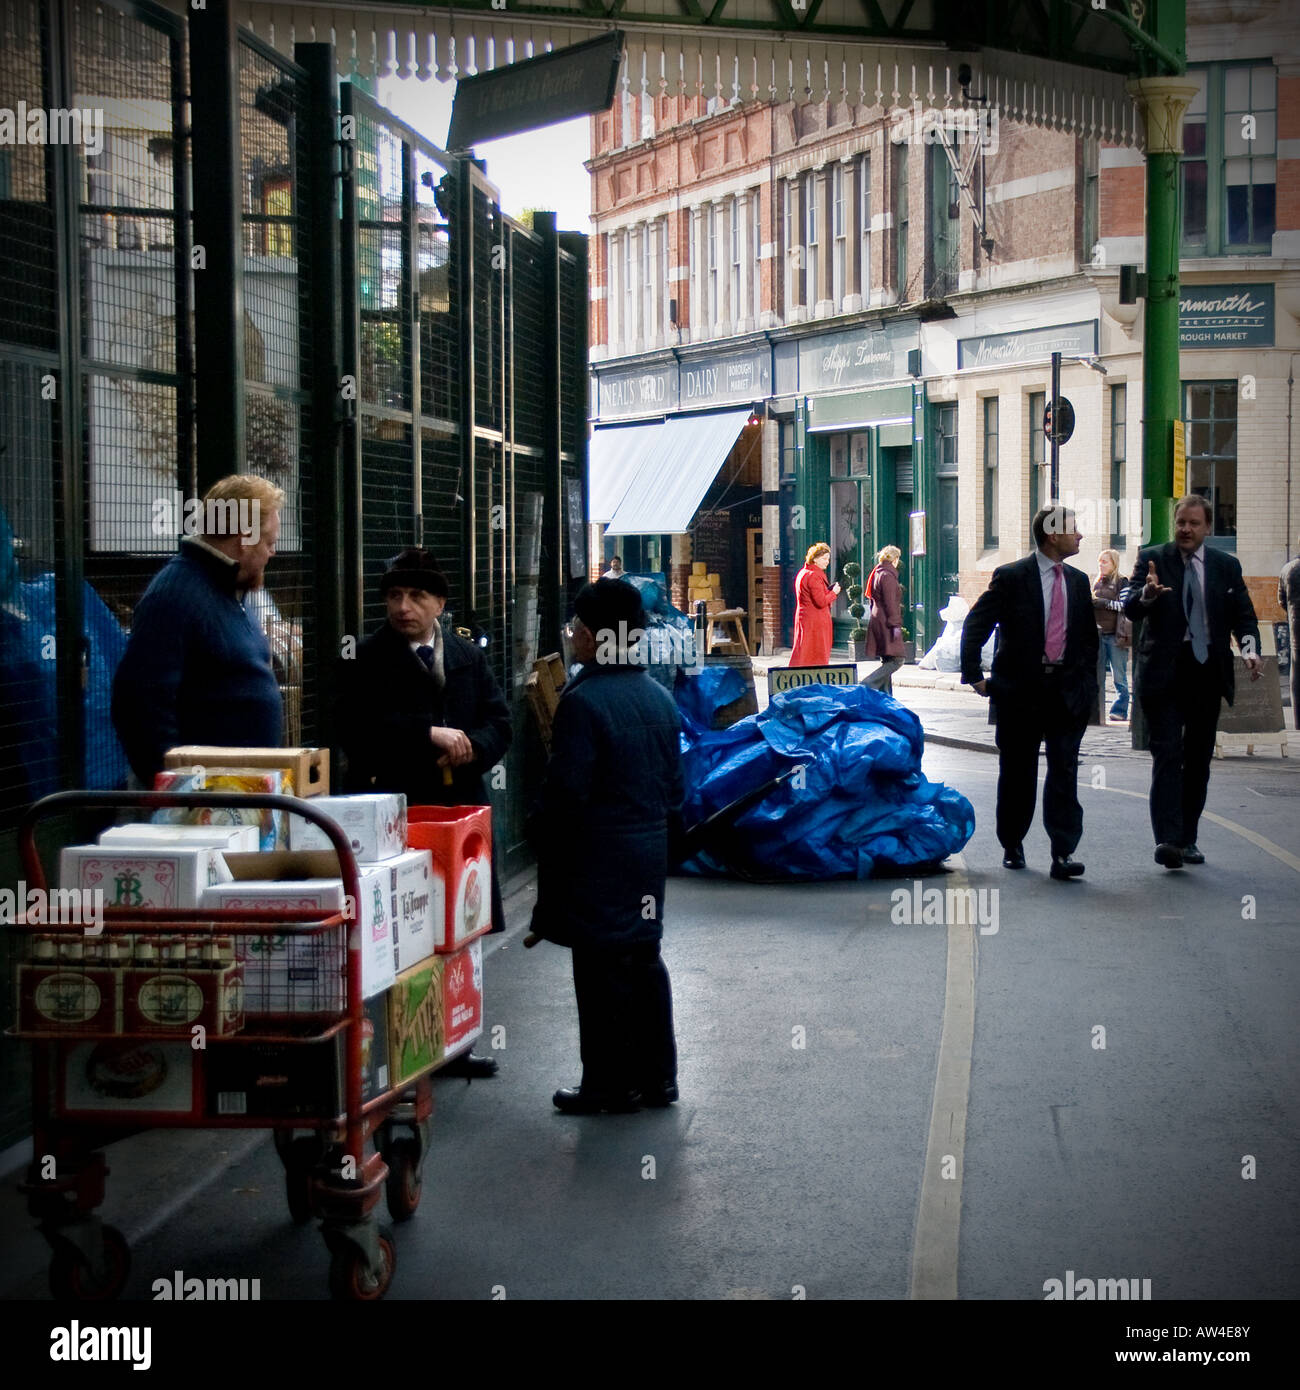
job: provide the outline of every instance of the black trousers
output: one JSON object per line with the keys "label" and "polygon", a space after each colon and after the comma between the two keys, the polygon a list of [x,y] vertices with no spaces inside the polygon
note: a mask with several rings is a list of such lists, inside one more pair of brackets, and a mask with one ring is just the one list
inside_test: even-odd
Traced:
{"label": "black trousers", "polygon": [[1037,797],[1037,776],[1040,745],[1046,751],[1047,768],[1043,794],[1043,822],[1054,856],[1072,855],[1082,836],[1083,812],[1077,797],[1078,754],[1086,724],[1086,715],[1073,715],[1064,703],[1059,676],[1045,673],[1035,699],[1000,713],[996,727],[996,741],[1000,756],[997,795],[997,836],[1004,849],[1021,844],[1032,823]]}
{"label": "black trousers", "polygon": [[1183,643],[1176,658],[1175,678],[1169,688],[1150,694],[1140,691],[1153,763],[1150,796],[1150,815],[1155,842],[1185,846],[1196,842],[1199,820],[1205,804],[1221,699],[1221,689],[1217,671],[1196,661],[1189,642]]}
{"label": "black trousers", "polygon": [[659,1088],[675,1084],[677,1065],[670,980],[657,943],[608,948],[596,946],[573,947],[572,954],[574,983],[579,1017],[581,1058],[583,1090],[618,1093],[645,1087]]}

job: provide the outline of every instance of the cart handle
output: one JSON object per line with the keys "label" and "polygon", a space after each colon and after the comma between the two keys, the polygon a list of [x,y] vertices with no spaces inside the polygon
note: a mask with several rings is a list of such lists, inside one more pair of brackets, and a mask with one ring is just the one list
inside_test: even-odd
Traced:
{"label": "cart handle", "polygon": [[19,853],[28,886],[45,892],[47,883],[35,842],[35,828],[41,821],[66,810],[139,808],[156,809],[165,807],[270,809],[301,816],[314,824],[326,834],[338,857],[346,900],[360,907],[359,874],[351,843],[339,824],[328,814],[312,807],[310,798],[298,798],[280,794],[227,792],[79,791],[54,792],[29,806],[20,822],[18,832]]}

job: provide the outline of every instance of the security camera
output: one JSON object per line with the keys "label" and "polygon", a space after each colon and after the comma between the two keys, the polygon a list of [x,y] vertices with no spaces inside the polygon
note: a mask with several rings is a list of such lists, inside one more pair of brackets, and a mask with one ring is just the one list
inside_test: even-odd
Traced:
{"label": "security camera", "polygon": [[965,89],[970,86],[972,79],[972,70],[969,64],[963,63],[959,65],[957,79],[960,86]]}

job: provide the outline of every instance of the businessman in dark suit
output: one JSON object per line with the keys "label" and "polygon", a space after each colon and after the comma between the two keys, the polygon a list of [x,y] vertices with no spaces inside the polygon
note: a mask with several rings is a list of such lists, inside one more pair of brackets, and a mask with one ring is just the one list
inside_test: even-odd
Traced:
{"label": "businessman in dark suit", "polygon": [[1140,550],[1132,576],[1121,595],[1125,613],[1141,625],[1135,638],[1136,682],[1148,731],[1153,763],[1150,803],[1156,862],[1169,869],[1205,862],[1196,842],[1199,820],[1204,809],[1221,699],[1234,702],[1234,671],[1229,635],[1235,636],[1254,681],[1260,677],[1259,636],[1256,615],[1236,557],[1204,543],[1213,523],[1210,502],[1197,494],[1181,499],[1175,509],[1174,542]]}
{"label": "businessman in dark suit", "polygon": [[[1073,512],[1058,506],[1039,509],[1030,525],[1036,548],[1032,555],[994,570],[989,587],[973,607],[963,626],[961,660],[963,681],[990,698],[1000,760],[997,794],[997,834],[1004,851],[1003,865],[1012,870],[1026,867],[1022,841],[1034,818],[1039,747],[1046,746],[1047,769],[1043,798],[1043,822],[1051,844],[1051,878],[1065,881],[1084,873],[1084,865],[1071,857],[1082,835],[1082,809],[1077,796],[1078,751],[1097,690],[1098,636],[1089,581],[1084,573],[1063,563],[1078,552],[1081,539]],[[983,678],[980,651],[996,626],[999,632],[990,676]]]}

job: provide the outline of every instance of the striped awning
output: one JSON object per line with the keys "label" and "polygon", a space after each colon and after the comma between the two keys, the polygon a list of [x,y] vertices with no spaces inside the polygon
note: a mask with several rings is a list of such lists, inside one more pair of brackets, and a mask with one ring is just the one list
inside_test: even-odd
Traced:
{"label": "striped awning", "polygon": [[993,49],[964,53],[936,45],[864,43],[845,36],[643,25],[562,10],[553,18],[498,12],[324,4],[259,3],[245,0],[236,7],[237,21],[289,56],[295,42],[333,42],[340,75],[445,81],[491,69],[589,38],[617,26],[627,35],[622,80],[625,92],[784,102],[838,101],[902,111],[918,105],[946,109],[961,106],[958,66],[970,64],[973,86],[1004,119],[1130,144],[1142,144],[1142,119],[1119,74]]}

